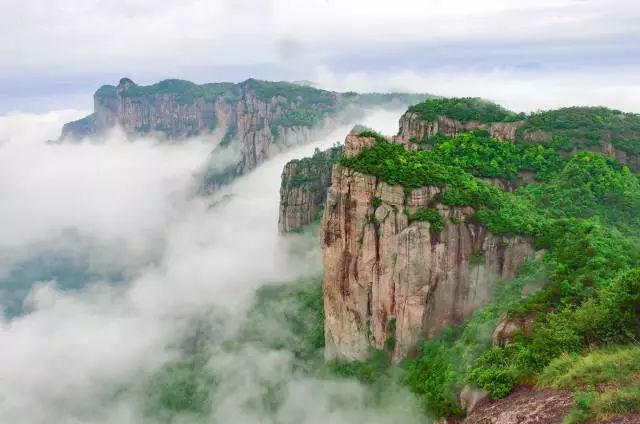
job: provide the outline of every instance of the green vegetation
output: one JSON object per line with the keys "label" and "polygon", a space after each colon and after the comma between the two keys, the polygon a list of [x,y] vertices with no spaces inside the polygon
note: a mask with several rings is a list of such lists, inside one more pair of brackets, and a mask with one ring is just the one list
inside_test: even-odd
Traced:
{"label": "green vegetation", "polygon": [[269,101],[275,97],[282,97],[303,107],[318,108],[323,108],[332,107],[337,103],[337,98],[335,93],[304,85],[287,82],[274,82],[249,79],[243,83],[248,89],[252,90],[259,99],[265,101]]}
{"label": "green vegetation", "polygon": [[381,143],[388,142],[388,141],[385,137],[378,133],[374,131],[370,130],[366,130],[359,133],[358,132],[358,136],[365,137],[369,137],[373,138],[377,141],[375,142]]}
{"label": "green vegetation", "polygon": [[[520,144],[532,144],[569,152],[588,149],[601,150],[605,142],[610,142],[613,147],[633,156],[640,155],[640,143],[638,143],[640,132],[640,115],[602,107],[568,107],[555,110],[543,111],[530,114],[517,114],[509,111],[496,104],[476,98],[442,98],[440,99],[428,99],[409,108],[409,112],[417,113],[424,121],[433,122],[440,116],[445,116],[462,122],[475,121],[483,123],[522,121],[522,126],[517,130],[516,141]],[[412,141],[427,145],[437,143],[443,136],[437,135],[430,139]]]}
{"label": "green vegetation", "polygon": [[[254,304],[248,313],[246,322],[241,329],[238,336],[221,347],[224,352],[233,354],[248,345],[256,346],[262,349],[283,350],[292,352],[294,356],[292,364],[295,370],[305,373],[328,373],[323,364],[324,330],[324,322],[322,292],[322,281],[319,276],[310,279],[281,284],[264,286],[257,291]],[[209,365],[221,351],[213,349],[204,349],[197,353],[171,364],[148,381],[147,386],[145,406],[148,415],[166,422],[175,422],[176,415],[187,416],[193,421],[204,420],[215,408],[215,394],[220,382]],[[278,386],[266,384],[262,401],[272,410],[278,402]]]}
{"label": "green vegetation", "polygon": [[290,127],[299,126],[312,127],[322,120],[324,114],[314,109],[306,108],[295,108],[282,115],[274,121],[272,129],[281,126]]}
{"label": "green vegetation", "polygon": [[115,86],[111,85],[104,85],[101,87],[95,92],[94,97],[99,100],[101,101],[105,101],[111,99],[116,99],[117,97],[117,91]]}
{"label": "green vegetation", "polygon": [[609,140],[614,147],[632,155],[640,155],[640,146],[638,142],[640,131],[640,115],[622,112],[602,107],[571,107],[535,113],[528,116],[524,125],[518,130],[517,139],[521,142],[542,144],[563,150],[583,149],[602,145],[602,140]]}
{"label": "green vegetation", "polygon": [[[440,337],[423,342],[416,357],[408,360],[403,365],[402,381],[421,398],[426,409],[432,411],[438,416],[458,416],[462,414],[457,397],[458,392],[468,381],[474,362],[491,347],[491,336],[499,318],[521,302],[523,289],[535,286],[543,279],[545,274],[543,264],[536,262],[525,264],[521,273],[517,278],[505,284],[499,284],[493,300],[489,305],[475,312],[465,324],[448,328]],[[497,390],[501,389],[505,392],[503,376],[498,375],[496,379],[491,381]],[[495,373],[495,369],[489,371]]]}
{"label": "green vegetation", "polygon": [[383,104],[392,104],[396,103],[406,105],[411,105],[419,103],[428,98],[432,98],[434,96],[427,94],[405,93],[363,93],[347,92],[342,94],[343,99],[358,105],[367,106],[377,106]]}
{"label": "green vegetation", "polygon": [[177,103],[182,104],[188,104],[192,103],[198,98],[202,98],[206,101],[213,101],[228,94],[232,94],[235,85],[231,83],[215,83],[199,85],[189,81],[174,79],[168,79],[149,86],[143,86],[135,85],[130,87],[121,94],[124,98],[138,99],[143,97],[159,95],[172,95]]}
{"label": "green vegetation", "polygon": [[[433,208],[438,203],[455,206],[470,205],[476,210],[470,221],[480,222],[497,234],[523,234],[532,236],[536,248],[547,251],[542,259],[528,265],[517,278],[499,291],[490,305],[478,311],[463,326],[450,328],[438,338],[424,342],[415,358],[405,361],[402,380],[424,401],[425,407],[440,416],[462,414],[456,395],[464,385],[471,383],[484,389],[494,398],[505,397],[516,383],[549,380],[550,370],[559,368],[558,358],[586,358],[594,346],[628,346],[640,339],[640,267],[638,245],[640,205],[640,182],[627,167],[593,152],[583,151],[568,157],[559,155],[554,148],[542,145],[498,143],[481,130],[450,137],[436,137],[428,150],[410,151],[376,136],[376,144],[351,158],[342,158],[341,164],[361,172],[377,176],[380,180],[409,189],[427,185],[442,187],[445,192],[418,214],[425,220],[442,218]],[[598,383],[586,384],[588,378],[581,378],[581,386],[576,388],[576,408],[571,419],[634,410],[638,392],[637,385],[624,385],[619,389],[598,391]],[[505,346],[492,346],[491,334],[502,314],[512,320],[532,322]],[[521,185],[514,193],[504,192],[480,178],[495,178]],[[522,171],[532,172],[533,180],[525,185],[518,178]],[[598,378],[609,375],[602,371]]]}
{"label": "green vegetation", "polygon": [[[486,133],[466,134],[443,142],[430,150],[416,151],[407,150],[401,145],[390,143],[380,136],[367,133],[360,134],[376,138],[376,144],[353,157],[341,159],[340,164],[363,173],[375,175],[381,180],[393,185],[401,185],[408,189],[431,185],[448,188],[444,194],[434,200],[448,205],[457,206],[470,205],[477,209],[475,218],[497,233],[504,234],[537,234],[541,229],[544,219],[532,204],[532,200],[526,196],[517,196],[503,192],[491,184],[475,178],[473,173],[482,175],[485,169],[477,157],[479,149],[489,150],[491,143],[498,145],[498,141],[486,142]],[[551,153],[544,151],[537,156],[537,168],[543,170],[546,176],[559,159]],[[529,151],[523,150],[520,154],[514,153],[510,160],[518,163],[512,165],[517,169],[528,169],[532,166],[524,159],[530,156]],[[479,148],[466,148],[465,145],[473,144]],[[452,160],[453,152],[457,152],[457,160]],[[467,170],[455,163],[463,163]],[[504,162],[508,160],[506,156],[500,160]]]}
{"label": "green vegetation", "polygon": [[284,188],[297,187],[303,187],[312,193],[317,196],[324,197],[324,193],[327,185],[331,177],[331,172],[333,165],[337,163],[342,156],[344,147],[340,144],[336,144],[325,151],[315,150],[313,156],[289,162],[288,166],[295,168],[292,176],[283,180],[283,184]]}
{"label": "green vegetation", "polygon": [[438,116],[446,116],[461,122],[476,121],[485,123],[490,122],[506,122],[519,120],[523,118],[523,115],[519,115],[509,111],[494,103],[477,98],[441,98],[439,99],[428,99],[423,102],[410,107],[408,111],[418,114],[424,121],[431,122],[437,120]]}
{"label": "green vegetation", "polygon": [[174,363],[166,367],[149,381],[146,404],[147,414],[159,417],[169,422],[174,415],[185,413],[202,416],[207,415],[211,412],[211,398],[217,386],[217,380],[207,367],[208,355],[203,352]]}
{"label": "green vegetation", "polygon": [[311,364],[315,365],[322,356],[322,349],[324,345],[324,317],[322,291],[322,281],[319,276],[308,280],[298,281],[284,284],[261,287],[256,293],[255,302],[247,317],[247,322],[242,329],[236,342],[240,344],[249,342],[259,344],[270,349],[291,351],[296,359],[296,366],[305,369]]}
{"label": "green vegetation", "polygon": [[574,409],[565,420],[565,424],[569,424],[586,422],[592,419],[600,419],[629,413],[640,412],[640,385],[638,377],[640,373],[640,345],[632,345],[627,347],[614,347],[599,349],[585,355],[573,354],[564,354],[552,361],[543,371],[538,381],[538,386],[572,390],[576,399]]}
{"label": "green vegetation", "polygon": [[[168,366],[148,382],[145,405],[148,415],[163,422],[175,422],[186,418],[190,422],[207,422],[208,415],[215,410],[221,379],[214,374],[212,365],[220,354],[237,354],[249,345],[258,352],[290,352],[292,356],[290,362],[277,365],[290,367],[290,375],[285,379],[311,378],[323,380],[356,380],[367,386],[364,402],[372,408],[394,401],[400,395],[407,396],[397,384],[387,353],[373,350],[368,361],[345,362],[324,360],[324,319],[322,289],[322,278],[320,276],[287,283],[264,286],[256,292],[255,300],[237,337],[216,348],[206,349]],[[283,400],[282,391],[286,382],[270,377],[251,388],[257,393],[247,408],[259,408],[263,416],[276,416]],[[411,403],[409,399],[402,399],[403,404]]]}
{"label": "green vegetation", "polygon": [[[296,186],[320,187],[317,169],[330,167],[335,161],[359,172],[376,176],[380,181],[404,187],[406,193],[417,187],[432,185],[442,188],[442,194],[425,206],[407,214],[410,221],[429,221],[435,234],[446,224],[436,205],[471,206],[475,212],[465,222],[480,223],[495,234],[530,236],[537,251],[545,252],[524,265],[514,280],[499,283],[491,302],[473,314],[464,324],[446,329],[439,337],[421,342],[417,354],[397,367],[389,365],[389,353],[395,347],[393,337],[386,341],[383,351],[372,351],[369,361],[345,363],[337,362],[323,363],[321,351],[324,344],[320,280],[309,286],[280,286],[261,290],[241,339],[293,352],[295,369],[318,378],[354,378],[369,386],[379,401],[399,382],[414,393],[427,411],[439,416],[462,416],[457,393],[468,383],[480,387],[495,399],[508,395],[516,384],[535,383],[539,386],[573,391],[575,408],[566,419],[566,424],[640,411],[640,348],[637,343],[640,338],[640,183],[636,175],[616,161],[582,148],[591,146],[582,140],[596,140],[578,132],[590,127],[605,128],[616,120],[625,120],[631,134],[635,117],[598,108],[571,108],[555,114],[544,112],[532,115],[522,128],[555,131],[559,144],[545,142],[501,143],[490,138],[486,131],[475,131],[452,137],[439,136],[423,141],[426,150],[410,151],[369,130],[359,134],[374,138],[374,145],[347,159],[337,149],[324,156],[318,152],[297,166],[306,171],[297,173],[285,183]],[[504,345],[492,345],[492,333],[501,318],[516,323],[519,329]],[[500,114],[487,105],[477,120],[515,120],[506,110]],[[460,105],[476,104],[470,101],[444,103],[439,107],[468,118],[472,113]],[[502,191],[486,178],[518,187],[512,192]],[[583,111],[586,117],[575,124],[562,122]],[[481,264],[485,258],[478,252],[471,254],[470,263]],[[380,198],[372,197],[369,202],[374,209],[382,205]],[[559,154],[568,144],[582,151]],[[588,121],[598,110],[596,125]],[[636,148],[638,144],[630,137],[627,142]],[[369,213],[368,221],[375,224],[375,216]],[[423,106],[424,114],[435,111]]]}
{"label": "green vegetation", "polygon": [[442,137],[433,143],[434,154],[444,163],[448,163],[458,166],[477,177],[500,178],[507,180],[516,181],[519,172],[530,171],[535,172],[539,180],[547,179],[561,168],[563,164],[563,160],[554,150],[545,148],[541,146],[523,146],[500,142],[489,137],[489,133],[484,130],[477,130],[469,133],[464,133],[449,139]]}
{"label": "green vegetation", "polygon": [[431,224],[430,231],[433,234],[437,234],[441,232],[444,228],[445,222],[443,217],[435,209],[419,208],[414,212],[408,215],[409,222],[420,221],[424,222],[428,222]]}

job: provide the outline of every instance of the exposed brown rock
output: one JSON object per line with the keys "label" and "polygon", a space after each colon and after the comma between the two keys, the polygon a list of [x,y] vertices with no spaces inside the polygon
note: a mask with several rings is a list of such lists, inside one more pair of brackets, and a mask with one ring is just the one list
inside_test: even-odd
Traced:
{"label": "exposed brown rock", "polygon": [[521,386],[504,399],[493,402],[486,400],[480,403],[476,408],[462,423],[467,424],[559,424],[573,406],[572,396],[570,392],[557,390],[535,390],[529,387]]}
{"label": "exposed brown rock", "polygon": [[[94,114],[84,119],[66,124],[63,129],[61,138],[73,137],[77,138],[117,126],[121,127],[127,134],[141,134],[155,132],[173,139],[178,139],[196,135],[205,135],[218,126],[226,130],[226,138],[237,139],[240,143],[241,159],[239,165],[239,173],[253,169],[265,159],[271,151],[276,140],[286,140],[291,144],[301,143],[308,140],[310,128],[303,126],[288,127],[277,123],[280,117],[297,106],[296,102],[281,96],[275,96],[267,100],[259,98],[249,85],[242,83],[237,85],[236,92],[233,96],[221,96],[215,99],[207,100],[202,97],[195,97],[186,101],[174,93],[160,93],[140,95],[131,95],[131,90],[138,86],[130,80],[123,77],[112,96],[94,96]],[[334,100],[338,101],[337,93]]]}
{"label": "exposed brown rock", "polygon": [[511,318],[507,314],[503,314],[500,318],[498,323],[492,335],[492,344],[496,346],[504,346],[513,342],[514,338],[517,334],[528,334],[532,331],[534,322],[532,314],[525,317]]}
{"label": "exposed brown rock", "polygon": [[290,161],[284,167],[281,180],[279,219],[279,228],[281,232],[291,232],[311,223],[318,218],[326,199],[326,191],[331,183],[331,175],[333,164],[340,158],[342,149],[338,147],[334,147],[322,152],[316,149],[313,157]]}
{"label": "exposed brown rock", "polygon": [[[488,303],[498,279],[511,279],[520,265],[532,255],[531,240],[521,237],[507,238],[493,235],[480,225],[464,222],[474,212],[471,208],[434,205],[446,221],[441,234],[431,234],[429,222],[409,222],[404,210],[405,206],[411,214],[416,208],[429,206],[443,189],[436,187],[424,187],[410,191],[406,199],[403,188],[378,181],[374,176],[361,174],[340,166],[335,166],[322,220],[321,233],[325,274],[324,284],[326,357],[330,359],[358,360],[366,358],[370,347],[383,349],[388,338],[395,338],[393,357],[397,362],[412,353],[421,338],[437,336],[448,325],[461,323],[478,308]],[[371,142],[348,137],[345,148],[351,154]],[[375,209],[370,203],[374,196],[381,200],[381,205]]]}
{"label": "exposed brown rock", "polygon": [[351,157],[356,155],[365,148],[374,145],[376,141],[372,137],[361,136],[357,134],[348,134],[345,141],[344,156],[347,157]]}
{"label": "exposed brown rock", "polygon": [[466,415],[468,415],[475,410],[480,403],[484,401],[488,398],[488,394],[483,390],[479,388],[468,385],[466,385],[461,391],[459,395],[460,405]]}
{"label": "exposed brown rock", "polygon": [[439,133],[448,136],[453,136],[468,131],[476,129],[487,129],[492,137],[502,141],[515,139],[518,128],[523,125],[523,122],[493,123],[487,124],[474,121],[464,122],[464,123],[445,116],[439,116],[435,121],[431,122],[424,121],[419,115],[413,112],[407,112],[400,118],[400,129],[398,135],[394,137],[394,141],[398,143],[408,145],[409,148],[416,148],[411,139],[421,140],[425,137],[432,137]]}

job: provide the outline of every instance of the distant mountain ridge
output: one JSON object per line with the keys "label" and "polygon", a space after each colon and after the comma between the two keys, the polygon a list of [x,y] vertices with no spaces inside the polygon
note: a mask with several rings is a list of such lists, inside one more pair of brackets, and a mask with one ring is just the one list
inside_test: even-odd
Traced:
{"label": "distant mountain ridge", "polygon": [[273,146],[281,143],[296,144],[305,142],[309,137],[310,129],[326,119],[336,117],[350,106],[359,107],[392,105],[402,107],[419,102],[430,96],[426,94],[380,93],[359,94],[353,92],[341,93],[318,89],[310,86],[286,82],[273,82],[250,79],[240,83],[219,82],[199,85],[188,81],[175,79],[165,80],[149,86],[138,85],[128,78],[122,78],[117,86],[105,85],[99,88],[94,95],[94,112],[82,119],[65,124],[62,130],[61,140],[80,139],[103,132],[117,126],[130,135],[154,133],[172,139],[180,139],[208,133],[218,129],[223,131],[222,147],[229,145],[235,140],[239,145],[240,157],[238,163],[228,170],[210,176],[211,184],[215,185],[254,168],[264,160]]}

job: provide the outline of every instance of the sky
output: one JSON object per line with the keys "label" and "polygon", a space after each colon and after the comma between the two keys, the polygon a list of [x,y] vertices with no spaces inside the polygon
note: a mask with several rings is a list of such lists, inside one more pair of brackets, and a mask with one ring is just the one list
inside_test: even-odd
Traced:
{"label": "sky", "polygon": [[0,112],[42,112],[54,109],[92,109],[92,93],[102,84],[114,84],[124,75],[143,85],[167,78],[180,78],[199,82],[240,81],[251,77],[272,80],[309,80],[324,88],[339,90],[428,92],[441,95],[482,96],[522,112],[574,104],[605,105],[640,113],[640,3],[634,0],[332,0],[56,0],[2,0],[0,8]]}

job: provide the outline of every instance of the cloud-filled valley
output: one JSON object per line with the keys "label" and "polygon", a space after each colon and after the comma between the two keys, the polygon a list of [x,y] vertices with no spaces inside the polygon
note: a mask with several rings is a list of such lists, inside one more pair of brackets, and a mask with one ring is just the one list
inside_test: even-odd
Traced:
{"label": "cloud-filled valley", "polygon": [[[0,118],[0,195],[2,227],[0,231],[0,284],[11,282],[13,290],[20,288],[24,298],[0,298],[6,313],[0,326],[0,345],[11,347],[0,352],[0,422],[131,423],[142,421],[145,382],[165,364],[184,354],[184,341],[193,336],[194,322],[206,322],[210,338],[219,342],[231,339],[243,322],[257,287],[270,282],[284,282],[319,274],[319,248],[309,236],[295,235],[283,238],[277,232],[279,175],[286,160],[310,154],[315,147],[327,147],[342,139],[354,122],[340,126],[309,144],[276,156],[254,171],[208,197],[197,193],[198,170],[216,158],[209,155],[216,140],[197,139],[179,143],[163,143],[151,138],[128,142],[121,133],[113,132],[104,139],[81,143],[46,143],[56,137],[62,123],[78,113],[72,111],[33,115],[8,115]],[[247,345],[235,353],[219,352],[208,366],[219,371],[226,398],[219,400],[212,419],[217,422],[266,422],[259,410],[246,409],[253,400],[250,388],[258,390],[265,380],[285,384],[287,395],[275,422],[347,422],[365,413],[372,422],[393,422],[393,413],[378,415],[361,407],[365,389],[355,382],[336,382],[294,377],[289,353]],[[360,122],[387,133],[396,132],[398,110],[369,112]],[[68,273],[88,280],[68,282],[63,271],[47,277],[57,262],[63,269],[69,261],[72,266]],[[333,397],[354,397],[354,403],[335,408]],[[317,400],[314,409],[306,409],[305,398]],[[31,272],[15,273],[20,266]],[[186,417],[174,422],[190,422]]]}

